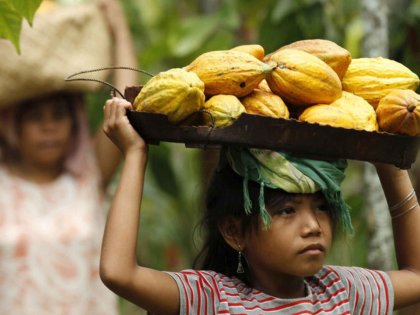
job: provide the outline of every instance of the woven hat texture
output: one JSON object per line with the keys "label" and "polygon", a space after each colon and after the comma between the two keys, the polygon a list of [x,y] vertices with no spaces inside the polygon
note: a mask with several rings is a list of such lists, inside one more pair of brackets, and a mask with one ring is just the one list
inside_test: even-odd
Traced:
{"label": "woven hat texture", "polygon": [[[60,91],[76,91],[83,92],[97,89],[102,86],[95,82],[80,81],[74,82],[66,82],[65,78],[80,71],[89,70],[109,66],[111,62],[111,37],[106,22],[99,9],[95,4],[82,4],[84,5],[58,6],[41,13],[35,15],[32,27],[25,22],[22,27],[21,38],[21,51],[20,55],[8,40],[0,40],[0,108],[18,103],[34,97],[38,97]],[[108,72],[95,72],[95,79],[105,80]]]}

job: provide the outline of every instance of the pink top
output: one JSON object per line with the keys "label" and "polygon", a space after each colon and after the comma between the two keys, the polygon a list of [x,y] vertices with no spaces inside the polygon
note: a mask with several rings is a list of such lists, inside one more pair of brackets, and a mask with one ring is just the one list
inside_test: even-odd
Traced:
{"label": "pink top", "polygon": [[0,314],[7,315],[11,314],[24,315],[30,314],[43,315],[117,315],[116,296],[103,285],[98,274],[100,247],[104,224],[103,204],[98,187],[98,177],[91,173],[90,176],[75,177],[66,172],[51,184],[38,185],[10,175],[4,168],[0,167]]}

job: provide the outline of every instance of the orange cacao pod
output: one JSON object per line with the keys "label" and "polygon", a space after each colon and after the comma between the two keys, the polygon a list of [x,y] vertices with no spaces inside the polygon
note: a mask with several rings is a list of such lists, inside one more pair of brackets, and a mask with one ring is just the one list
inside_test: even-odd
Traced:
{"label": "orange cacao pod", "polygon": [[302,50],[316,56],[322,60],[326,63],[336,72],[340,79],[342,79],[352,59],[351,54],[349,51],[332,41],[323,39],[310,39],[306,40],[302,40],[296,41],[292,43],[279,48],[279,50],[284,49],[290,48]]}
{"label": "orange cacao pod", "polygon": [[396,89],[381,99],[376,109],[377,118],[380,129],[387,132],[407,135],[412,136],[420,136],[420,95],[409,89]]}
{"label": "orange cacao pod", "polygon": [[289,118],[289,112],[287,106],[279,96],[271,92],[263,91],[256,88],[253,92],[241,99],[241,101],[245,108],[247,113],[277,118]]}
{"label": "orange cacao pod", "polygon": [[336,72],[322,60],[311,54],[301,50],[293,49],[282,49],[272,54],[266,62],[271,66],[275,66],[274,70],[266,75],[266,80],[272,92],[278,95],[287,103],[299,106],[307,106],[317,104],[328,104],[341,97],[342,91],[341,82]]}

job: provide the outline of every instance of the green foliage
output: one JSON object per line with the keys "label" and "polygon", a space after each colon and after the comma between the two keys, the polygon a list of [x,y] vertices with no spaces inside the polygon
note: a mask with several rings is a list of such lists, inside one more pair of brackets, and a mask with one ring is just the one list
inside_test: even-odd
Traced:
{"label": "green foliage", "polygon": [[25,18],[31,25],[34,15],[42,0],[0,0],[0,38],[4,38],[9,40],[13,43],[16,48],[19,53],[20,49],[19,41],[22,23]]}

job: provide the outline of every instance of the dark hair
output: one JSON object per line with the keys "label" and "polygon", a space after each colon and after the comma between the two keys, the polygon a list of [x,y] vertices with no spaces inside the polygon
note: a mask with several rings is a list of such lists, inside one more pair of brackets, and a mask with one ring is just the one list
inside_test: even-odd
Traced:
{"label": "dark hair", "polygon": [[[246,262],[242,260],[245,270],[245,274],[237,274],[236,270],[238,262],[238,253],[228,245],[219,231],[218,226],[230,216],[241,220],[241,233],[245,234],[253,228],[259,228],[259,204],[258,200],[260,192],[260,184],[253,181],[248,182],[249,195],[252,203],[251,214],[247,215],[244,209],[243,184],[243,178],[232,170],[230,166],[226,164],[215,170],[209,185],[206,198],[206,208],[202,219],[200,225],[205,232],[202,249],[198,254],[194,261],[193,267],[198,269],[211,270],[230,276],[236,276],[246,283],[249,283],[247,276],[247,267]],[[289,198],[292,194],[280,189],[275,189],[264,187],[264,196],[267,209],[272,205],[280,203]],[[330,209],[329,213],[332,219],[333,225],[333,231],[335,231],[338,224],[338,218],[334,211]]]}
{"label": "dark hair", "polygon": [[24,115],[29,109],[42,104],[42,103],[47,101],[52,100],[57,103],[57,106],[64,106],[69,112],[72,123],[72,134],[76,133],[78,129],[78,124],[76,110],[76,104],[81,101],[81,96],[77,94],[67,93],[61,92],[63,93],[57,93],[46,96],[39,98],[28,100],[19,104],[16,113],[15,117],[16,125],[15,123],[16,128],[20,128],[21,122]]}

